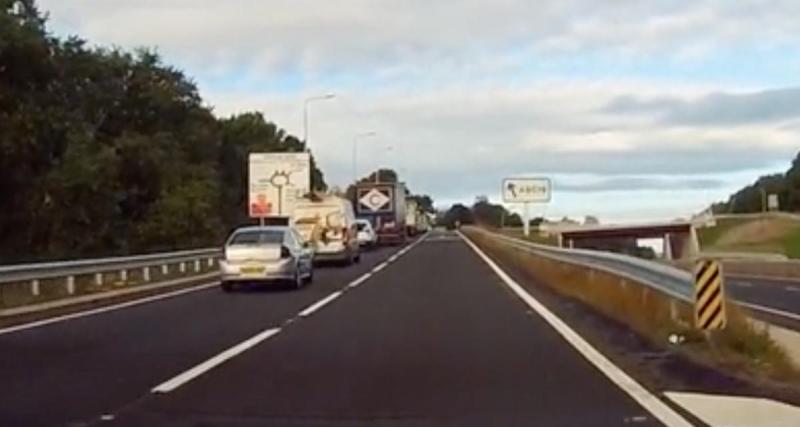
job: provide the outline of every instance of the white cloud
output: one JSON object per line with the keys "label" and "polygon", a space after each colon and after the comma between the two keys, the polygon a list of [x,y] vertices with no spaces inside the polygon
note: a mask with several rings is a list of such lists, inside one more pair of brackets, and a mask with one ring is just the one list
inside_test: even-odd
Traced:
{"label": "white cloud", "polygon": [[69,1],[39,0],[44,8],[51,11],[57,28],[78,33],[93,40],[125,46],[159,46],[166,55],[191,68],[206,66],[210,60],[225,59],[233,68],[245,63],[262,71],[301,70],[311,73],[342,68],[353,68],[383,72],[410,67],[423,68],[433,63],[454,65],[473,64],[477,56],[488,66],[516,62],[506,50],[515,46],[517,55],[529,55],[533,52],[651,54],[681,58],[693,58],[717,48],[734,48],[757,41],[760,46],[798,42],[800,4],[789,0],[766,3],[759,1],[640,1],[508,0],[488,1],[358,0],[330,2],[314,0],[232,1],[192,0],[159,1],[155,0],[73,0]]}
{"label": "white cloud", "polygon": [[[601,200],[614,187],[637,194],[627,204],[619,200],[625,193],[615,192],[610,209],[634,209],[636,203],[672,213],[696,209],[711,196],[697,189],[697,176],[735,176],[716,190],[726,192],[749,180],[753,172],[783,167],[800,147],[800,112],[791,101],[793,90],[762,91],[769,83],[747,88],[730,82],[674,78],[648,79],[648,73],[601,79],[590,77],[597,57],[630,65],[645,57],[656,62],[699,62],[716,52],[800,44],[800,1],[651,1],[503,0],[489,1],[357,0],[332,2],[315,0],[232,1],[190,0],[39,0],[59,33],[77,33],[100,45],[157,46],[168,62],[187,68],[187,73],[198,77],[202,94],[220,116],[255,109],[296,135],[301,135],[302,101],[306,96],[335,90],[338,99],[312,104],[310,144],[333,184],[343,185],[351,179],[352,136],[367,129],[379,133],[359,145],[359,171],[391,164],[407,178],[413,190],[429,192],[443,200],[470,199],[476,194],[493,194],[502,176],[522,174],[617,176],[574,197],[567,196],[553,211],[566,214],[589,205],[578,200]],[[662,184],[641,177],[654,176],[680,186],[665,209]],[[562,68],[547,68],[565,58],[576,61],[579,72],[564,77]],[[781,106],[767,108],[777,98]]]}
{"label": "white cloud", "polygon": [[[619,176],[657,174],[679,177],[784,166],[800,147],[798,128],[768,121],[741,124],[701,125],[662,122],[655,113],[651,115],[609,111],[604,107],[619,97],[639,93],[690,100],[698,98],[699,88],[674,86],[666,90],[654,85],[597,84],[573,82],[567,90],[557,83],[526,87],[466,87],[455,85],[413,94],[403,92],[371,94],[367,91],[340,93],[337,100],[312,104],[310,142],[334,183],[343,184],[351,178],[352,137],[359,131],[376,131],[378,136],[362,141],[359,146],[360,171],[390,163],[410,177],[412,188],[448,197],[465,189],[474,193],[489,191],[506,174],[570,174],[589,173]],[[300,133],[301,97],[266,98],[252,95],[210,94],[221,113],[252,109],[265,110],[268,116],[295,133]],[[387,157],[385,145],[394,146],[393,154]]]}

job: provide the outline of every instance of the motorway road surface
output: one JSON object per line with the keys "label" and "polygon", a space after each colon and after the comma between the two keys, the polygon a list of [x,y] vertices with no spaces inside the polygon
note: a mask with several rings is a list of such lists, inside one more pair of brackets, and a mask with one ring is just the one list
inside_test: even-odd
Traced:
{"label": "motorway road surface", "polygon": [[[367,254],[359,267],[318,269],[314,284],[299,291],[259,291],[225,294],[215,287],[164,300],[0,336],[0,388],[0,425],[103,425],[148,426],[152,425],[399,426],[469,425],[482,426],[583,426],[660,425],[652,415],[584,358],[545,321],[529,309],[469,247],[454,234],[434,233],[353,288],[346,286],[400,249],[386,248]],[[155,393],[150,390],[259,333],[263,340],[210,370],[199,369],[167,393]],[[342,295],[303,317],[297,314],[343,287]]]}
{"label": "motorway road surface", "polygon": [[752,278],[732,276],[727,278],[726,282],[733,297],[737,299],[745,302],[783,311],[797,315],[796,324],[800,326],[800,304],[800,282],[795,280],[775,279],[766,278],[762,277]]}

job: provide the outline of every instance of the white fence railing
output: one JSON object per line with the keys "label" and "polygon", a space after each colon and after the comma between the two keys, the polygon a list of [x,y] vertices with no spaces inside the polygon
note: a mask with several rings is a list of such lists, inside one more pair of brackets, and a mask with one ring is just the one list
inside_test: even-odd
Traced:
{"label": "white fence railing", "polygon": [[608,272],[634,280],[677,299],[687,302],[693,301],[693,285],[691,273],[674,267],[621,254],[581,249],[569,249],[540,244],[492,232],[478,228],[470,228],[476,231],[488,234],[492,237],[501,240],[517,249],[565,262]]}
{"label": "white fence railing", "polygon": [[151,278],[151,269],[160,268],[162,276],[170,273],[170,265],[177,269],[179,273],[196,272],[200,271],[204,262],[209,268],[221,254],[220,248],[208,248],[203,249],[119,257],[77,260],[73,261],[51,262],[4,266],[0,266],[0,288],[4,285],[12,283],[30,283],[31,295],[36,296],[40,294],[41,281],[56,278],[55,282],[48,280],[49,286],[58,285],[59,279],[63,279],[61,285],[65,287],[67,295],[75,294],[75,276],[93,275],[95,284],[102,285],[104,273],[116,272],[121,281],[125,281],[130,271],[141,270],[141,280],[148,283]]}

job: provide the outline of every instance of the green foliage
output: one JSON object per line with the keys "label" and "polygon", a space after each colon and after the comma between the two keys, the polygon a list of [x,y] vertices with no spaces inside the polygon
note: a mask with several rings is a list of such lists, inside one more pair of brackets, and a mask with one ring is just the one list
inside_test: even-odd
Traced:
{"label": "green foliage", "polygon": [[493,204],[485,200],[480,200],[471,207],[472,214],[476,223],[496,228],[505,227],[521,227],[523,223],[522,219],[518,214],[508,211],[503,205]]}
{"label": "green foliage", "polygon": [[454,204],[443,216],[440,221],[440,225],[443,225],[450,229],[456,228],[459,225],[466,225],[475,223],[475,219],[470,209],[462,204]]}
{"label": "green foliage", "polygon": [[[194,82],[176,68],[163,64],[157,53],[143,48],[130,53],[117,49],[91,48],[80,38],[58,39],[47,32],[44,19],[32,0],[0,0],[0,207],[0,263],[143,252],[216,244],[229,229],[249,220],[245,215],[247,156],[248,152],[303,151],[306,145],[265,119],[260,113],[246,113],[219,121],[203,102]],[[312,183],[318,190],[326,187],[321,171],[313,167]]]}
{"label": "green foliage", "polygon": [[435,213],[435,209],[433,200],[430,196],[426,194],[420,195],[411,195],[407,198],[417,202],[418,209],[426,213]]}
{"label": "green foliage", "polygon": [[766,194],[776,194],[778,197],[780,210],[793,212],[800,211],[800,152],[794,159],[790,168],[784,173],[778,173],[759,177],[754,183],[741,189],[729,197],[728,201],[712,204],[712,211],[716,213],[749,213],[760,212],[766,207]]}

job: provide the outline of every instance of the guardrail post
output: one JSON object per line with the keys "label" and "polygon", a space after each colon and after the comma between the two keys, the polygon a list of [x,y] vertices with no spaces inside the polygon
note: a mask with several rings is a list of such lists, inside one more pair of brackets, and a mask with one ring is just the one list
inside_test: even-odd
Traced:
{"label": "guardrail post", "polygon": [[673,322],[678,323],[679,323],[680,319],[679,311],[675,299],[670,299],[670,317]]}
{"label": "guardrail post", "polygon": [[143,267],[142,272],[143,281],[145,282],[149,282],[150,280],[150,274],[149,267],[145,266],[147,267]]}
{"label": "guardrail post", "polygon": [[214,263],[214,259],[213,257],[209,257],[207,261],[208,268],[209,267],[213,267]]}
{"label": "guardrail post", "polygon": [[180,262],[179,265],[179,272],[181,273],[185,273],[186,267],[184,262]]}
{"label": "guardrail post", "polygon": [[31,292],[33,296],[39,296],[40,294],[40,284],[38,279],[33,279],[31,282]]}
{"label": "guardrail post", "polygon": [[120,269],[120,281],[125,282],[127,282],[128,278],[128,273],[126,269],[122,269],[121,271]]}
{"label": "guardrail post", "polygon": [[194,265],[194,270],[195,272],[199,272],[200,270],[200,260],[198,259],[199,260],[195,260]]}
{"label": "guardrail post", "polygon": [[95,273],[94,277],[94,281],[96,286],[102,286],[103,284],[103,274],[101,273]]}
{"label": "guardrail post", "polygon": [[67,276],[66,285],[67,289],[67,293],[72,296],[75,292],[75,277],[73,276]]}
{"label": "guardrail post", "polygon": [[161,271],[164,276],[168,275],[169,271],[169,268],[167,264],[163,264],[161,267]]}

